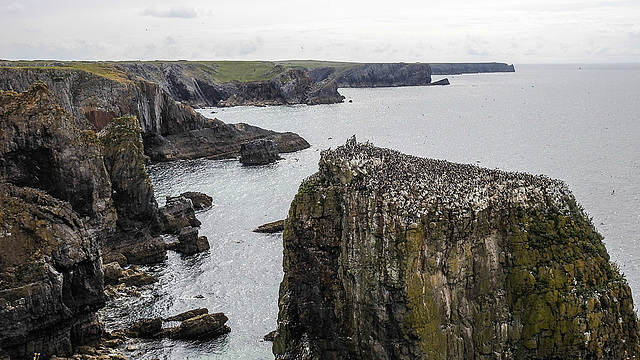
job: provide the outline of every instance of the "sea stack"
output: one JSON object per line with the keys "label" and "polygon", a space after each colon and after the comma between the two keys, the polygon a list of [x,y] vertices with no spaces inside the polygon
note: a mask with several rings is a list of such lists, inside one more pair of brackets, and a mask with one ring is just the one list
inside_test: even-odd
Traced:
{"label": "sea stack", "polygon": [[277,359],[625,359],[640,355],[637,319],[629,286],[607,254],[600,235],[564,183],[541,176],[486,169],[475,166],[415,157],[357,142],[353,138],[345,145],[322,153],[318,172],[302,183],[290,209],[284,231],[284,278],[280,290],[278,328],[273,347]]}

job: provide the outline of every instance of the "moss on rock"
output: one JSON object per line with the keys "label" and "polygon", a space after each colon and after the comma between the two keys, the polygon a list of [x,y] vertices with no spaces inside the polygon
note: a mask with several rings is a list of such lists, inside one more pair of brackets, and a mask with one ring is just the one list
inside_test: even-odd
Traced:
{"label": "moss on rock", "polygon": [[318,173],[303,182],[291,206],[284,232],[284,278],[280,290],[279,329],[273,345],[277,359],[336,359],[340,358],[449,359],[620,359],[639,355],[638,328],[630,290],[623,276],[610,261],[601,238],[564,183],[541,176],[499,171],[429,159],[420,159],[351,140],[345,146],[323,152]]}

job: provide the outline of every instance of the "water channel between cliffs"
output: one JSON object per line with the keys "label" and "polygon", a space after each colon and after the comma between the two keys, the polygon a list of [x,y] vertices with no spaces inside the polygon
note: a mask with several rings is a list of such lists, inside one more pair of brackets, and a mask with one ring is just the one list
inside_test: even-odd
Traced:
{"label": "water channel between cliffs", "polygon": [[637,180],[640,176],[640,140],[635,134],[640,133],[640,100],[627,97],[640,86],[640,70],[636,68],[571,66],[516,66],[517,73],[455,76],[448,87],[383,88],[379,89],[340,89],[348,102],[332,105],[255,108],[202,109],[202,113],[231,123],[244,122],[279,131],[296,131],[311,143],[313,148],[285,155],[285,160],[265,167],[243,167],[236,161],[197,160],[153,165],[149,169],[160,205],[166,195],[175,195],[187,190],[204,192],[213,197],[215,206],[197,215],[203,224],[200,233],[210,239],[211,251],[187,258],[170,252],[167,262],[151,269],[161,280],[152,290],[143,291],[141,297],[116,300],[101,313],[109,328],[120,327],[142,317],[167,316],[198,307],[207,307],[212,312],[223,311],[229,318],[230,334],[212,342],[141,341],[127,355],[137,359],[272,359],[271,343],[261,341],[262,336],[276,328],[278,287],[282,277],[282,236],[251,233],[258,225],[286,217],[289,205],[302,179],[316,171],[320,150],[341,145],[354,133],[360,141],[370,140],[377,146],[393,148],[409,154],[508,170],[543,174],[566,181],[605,239],[608,251],[626,275],[637,299],[640,288],[640,261],[635,251],[640,242],[640,186]]}

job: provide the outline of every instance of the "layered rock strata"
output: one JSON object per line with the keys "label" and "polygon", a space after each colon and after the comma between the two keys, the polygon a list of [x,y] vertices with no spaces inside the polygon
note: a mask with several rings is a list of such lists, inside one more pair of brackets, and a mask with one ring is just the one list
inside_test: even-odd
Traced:
{"label": "layered rock strata", "polygon": [[345,146],[322,152],[318,173],[304,181],[291,205],[284,232],[284,278],[280,290],[278,329],[273,348],[276,359],[625,359],[640,355],[637,323],[630,287],[609,258],[601,237],[564,183],[541,176],[506,172],[437,160],[417,158],[367,144],[357,144],[353,138]]}
{"label": "layered rock strata", "polygon": [[103,164],[99,142],[94,133],[82,131],[76,128],[70,116],[56,104],[50,92],[42,85],[35,85],[23,94],[7,92],[0,94],[0,210],[0,346],[13,358],[30,358],[35,352],[47,357],[55,353],[68,355],[75,346],[97,340],[104,332],[95,314],[96,310],[104,305],[103,280],[100,257],[100,238],[114,234],[117,216],[111,196],[111,186]]}
{"label": "layered rock strata", "polygon": [[41,67],[14,67],[8,62],[9,67],[0,67],[0,90],[22,92],[35,82],[42,82],[51,90],[61,107],[72,115],[76,127],[83,129],[100,130],[114,118],[126,116],[134,116],[139,120],[144,142],[145,152],[154,161],[167,161],[203,157],[226,158],[237,157],[241,143],[262,138],[272,139],[278,143],[281,152],[291,152],[309,147],[308,143],[297,134],[289,133],[279,133],[244,124],[228,124],[216,119],[207,119],[188,106],[179,102],[154,81],[146,80],[111,64],[94,64],[100,71],[93,72],[48,63]]}
{"label": "layered rock strata", "polygon": [[271,140],[260,139],[242,145],[240,152],[240,162],[244,165],[264,165],[275,162],[280,159],[278,148],[276,143]]}

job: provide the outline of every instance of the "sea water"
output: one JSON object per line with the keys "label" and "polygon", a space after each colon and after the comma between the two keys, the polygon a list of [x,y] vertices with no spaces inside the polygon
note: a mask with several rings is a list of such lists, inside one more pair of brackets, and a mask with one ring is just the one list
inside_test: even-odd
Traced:
{"label": "sea water", "polygon": [[208,237],[212,250],[193,256],[183,256],[170,252],[166,263],[149,268],[161,281],[139,297],[122,298],[110,303],[101,314],[109,329],[125,326],[140,318],[172,315],[198,307],[206,307],[212,312],[225,312],[232,333],[211,341],[135,340],[124,354],[137,359],[272,359],[271,343],[262,341],[263,336],[276,328],[278,289],[282,276],[282,235],[257,234],[250,231],[261,224],[285,218],[291,201],[301,181],[316,171],[321,150],[342,145],[350,136],[409,154],[506,170],[542,174],[565,181],[593,220],[612,258],[626,275],[636,298],[640,297],[640,98],[640,65],[516,65],[516,73],[480,74],[449,76],[450,86],[355,89],[339,89],[346,102],[332,105],[217,108],[199,110],[205,115],[231,123],[243,122],[274,130],[296,132],[309,141],[311,149],[283,155],[284,159],[275,164],[259,167],[246,167],[234,160],[194,160],[149,166],[158,201],[163,205],[165,196],[188,191],[201,191],[213,197],[215,206],[196,215],[203,222],[199,233]]}

